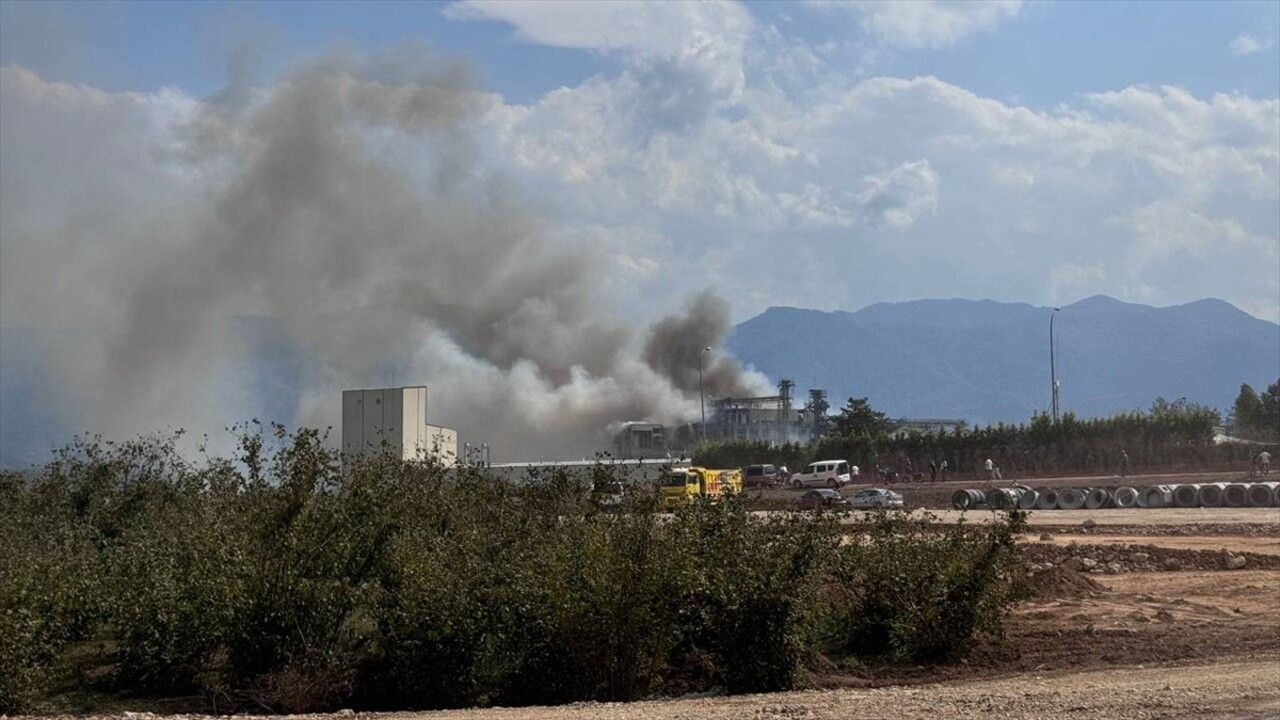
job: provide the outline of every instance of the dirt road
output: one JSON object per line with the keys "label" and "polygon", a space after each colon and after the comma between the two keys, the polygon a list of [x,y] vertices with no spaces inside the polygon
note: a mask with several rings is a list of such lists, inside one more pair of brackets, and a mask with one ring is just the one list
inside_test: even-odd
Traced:
{"label": "dirt road", "polygon": [[1039,535],[1031,534],[1019,538],[1024,542],[1050,542],[1057,545],[1066,545],[1085,542],[1098,545],[1150,544],[1168,548],[1194,550],[1246,552],[1268,555],[1280,555],[1280,535],[1265,537],[1217,534],[1213,535],[1159,536],[1105,533],[1107,534],[1091,534],[1085,537],[1077,535],[1052,535],[1049,540],[1039,540]]}
{"label": "dirt road", "polygon": [[[1275,524],[1280,526],[1280,508],[1173,508],[1151,509],[1112,509],[1097,510],[1037,510],[1029,512],[1028,523],[1033,526],[1079,526],[1087,519],[1091,519],[1098,525],[1116,526],[1163,525],[1242,524]],[[981,522],[992,518],[992,512],[983,510],[963,512],[956,510],[930,510],[944,522],[951,522],[959,519],[962,515],[970,522]]]}
{"label": "dirt road", "polygon": [[[934,685],[857,690],[818,690],[728,697],[612,704],[590,703],[548,708],[499,708],[421,713],[361,714],[355,717],[391,720],[851,720],[967,718],[1022,720],[1067,717],[1094,718],[1132,718],[1253,720],[1280,716],[1280,655],[1165,668],[1138,668],[1119,673],[1109,670],[1053,673],[1026,677],[952,682]],[[308,720],[350,720],[351,715],[299,716]],[[170,720],[188,720],[196,716],[169,716]]]}

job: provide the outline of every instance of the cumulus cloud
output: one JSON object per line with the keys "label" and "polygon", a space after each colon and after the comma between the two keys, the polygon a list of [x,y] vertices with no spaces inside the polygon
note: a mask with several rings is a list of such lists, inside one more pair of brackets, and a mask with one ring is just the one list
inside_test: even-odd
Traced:
{"label": "cumulus cloud", "polygon": [[877,0],[858,1],[810,2],[811,6],[826,9],[856,11],[860,16],[860,25],[867,34],[886,46],[912,49],[925,48],[940,48],[956,44],[971,35],[993,29],[1001,22],[1018,14],[1022,7],[1021,0],[914,0],[903,2],[888,2]]}
{"label": "cumulus cloud", "polygon": [[570,0],[530,3],[495,0],[463,0],[445,7],[445,16],[457,20],[496,20],[514,26],[517,37],[533,43],[621,55],[629,62],[628,75],[634,86],[631,98],[639,112],[661,128],[680,129],[704,119],[716,104],[734,99],[745,84],[744,55],[754,24],[751,14],[734,2],[703,3],[581,2]]}
{"label": "cumulus cloud", "polygon": [[1268,51],[1274,44],[1274,40],[1270,38],[1262,38],[1246,33],[1242,33],[1231,41],[1228,47],[1232,54],[1238,56],[1248,55]]}
{"label": "cumulus cloud", "polygon": [[[1193,300],[1175,279],[1199,269],[1176,263],[1156,276],[1129,277],[1128,266],[1140,267],[1128,250],[1142,243],[1125,221],[1136,209],[1162,201],[1210,217],[1234,218],[1251,236],[1273,242],[1280,234],[1274,210],[1280,194],[1280,100],[1227,93],[1199,97],[1177,87],[1133,87],[1083,96],[1076,103],[1043,110],[990,98],[932,77],[878,77],[828,84],[822,92],[787,93],[774,84],[748,85],[735,118],[714,115],[697,128],[654,136],[624,107],[630,83],[624,75],[555,91],[527,108],[505,131],[527,176],[573,186],[561,199],[567,215],[596,222],[661,223],[672,240],[656,257],[666,270],[658,279],[676,284],[713,273],[741,277],[763,262],[783,274],[815,280],[778,285],[772,302],[857,305],[903,294],[903,285],[876,273],[851,282],[838,268],[877,263],[902,263],[906,247],[931,268],[920,272],[946,278],[947,294],[1049,300],[1044,278],[1083,255],[1098,258],[1083,266],[1127,267],[1098,279],[1094,290],[1122,295],[1139,286],[1169,287],[1173,301]],[[1245,303],[1256,297],[1225,283],[1198,291]],[[749,313],[768,301],[744,292],[738,309]],[[1237,243],[1218,251],[1234,256],[1247,251]],[[815,262],[812,252],[835,253],[829,262]],[[825,245],[832,236],[854,239],[842,246]],[[1280,314],[1275,300],[1267,316]],[[809,295],[811,284],[826,290]]]}
{"label": "cumulus cloud", "polygon": [[904,163],[882,173],[869,175],[864,179],[865,189],[856,196],[870,224],[875,227],[887,227],[900,230],[910,227],[922,213],[936,210],[939,178],[926,159]]}

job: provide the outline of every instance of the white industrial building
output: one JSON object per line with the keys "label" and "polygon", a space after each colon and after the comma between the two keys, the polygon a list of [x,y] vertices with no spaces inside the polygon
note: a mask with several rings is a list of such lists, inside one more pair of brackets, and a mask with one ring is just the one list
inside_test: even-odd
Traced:
{"label": "white industrial building", "polygon": [[345,456],[354,457],[372,453],[387,452],[404,460],[423,460],[433,457],[449,467],[457,463],[457,431],[427,423],[427,387],[421,386],[396,388],[349,390],[343,392],[342,435],[342,448]]}

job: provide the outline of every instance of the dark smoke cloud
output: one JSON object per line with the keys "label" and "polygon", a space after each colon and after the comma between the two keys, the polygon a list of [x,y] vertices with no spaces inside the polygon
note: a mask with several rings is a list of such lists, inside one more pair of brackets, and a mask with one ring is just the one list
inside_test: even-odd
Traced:
{"label": "dark smoke cloud", "polygon": [[[215,428],[255,413],[254,394],[241,372],[247,347],[225,318],[247,315],[270,317],[272,332],[301,350],[293,422],[336,426],[340,390],[346,387],[428,383],[430,420],[458,428],[466,440],[490,442],[502,458],[565,457],[603,446],[605,427],[626,419],[676,421],[696,416],[698,351],[719,345],[729,326],[728,304],[708,293],[692,298],[682,315],[657,322],[641,351],[628,322],[601,313],[608,300],[608,267],[603,253],[570,240],[526,205],[522,191],[484,161],[470,128],[496,101],[472,87],[467,66],[415,51],[369,61],[340,56],[317,61],[263,91],[224,93],[208,103],[178,103],[167,124],[157,125],[142,99],[53,84],[15,67],[2,70],[3,113],[0,242],[4,259],[5,323],[73,325],[82,347],[53,362],[62,393],[92,428],[122,435],[175,425]],[[718,351],[708,354],[705,376],[708,394],[748,394],[765,384]],[[78,139],[98,155],[63,151],[64,132],[96,115],[95,137]],[[82,173],[74,183],[60,184],[58,173]],[[67,252],[93,259],[67,263]]]}
{"label": "dark smoke cloud", "polygon": [[[643,352],[645,362],[670,380],[677,388],[689,392],[697,392],[699,388],[699,364],[701,359],[703,389],[712,396],[740,397],[755,394],[760,388],[759,378],[744,375],[738,361],[715,350],[721,346],[730,326],[730,310],[728,302],[707,290],[688,298],[683,314],[665,318],[654,324],[650,330]],[[704,349],[709,347],[713,350],[703,355]]]}

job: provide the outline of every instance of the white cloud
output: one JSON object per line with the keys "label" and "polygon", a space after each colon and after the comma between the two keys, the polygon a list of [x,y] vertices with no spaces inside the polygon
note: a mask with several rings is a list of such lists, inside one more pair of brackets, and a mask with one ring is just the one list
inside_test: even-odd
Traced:
{"label": "white cloud", "polygon": [[[451,16],[500,19],[530,41],[611,54],[621,69],[549,92],[528,105],[508,105],[495,95],[474,129],[488,163],[514,174],[548,215],[571,232],[592,232],[619,274],[615,297],[678,299],[680,288],[720,282],[744,315],[774,301],[848,307],[906,294],[991,297],[1042,302],[1083,289],[1122,295],[1143,287],[1144,297],[1186,302],[1208,294],[1280,316],[1274,248],[1280,235],[1280,99],[1231,93],[1194,94],[1177,87],[1132,86],[1086,95],[1047,110],[989,97],[933,77],[841,77],[811,50],[751,21],[737,4],[586,4],[469,3],[449,6]],[[969,15],[939,31],[918,30],[912,42],[944,43],[1012,16],[1018,8],[965,6],[944,11]],[[763,269],[786,280],[741,293],[738,279]],[[710,65],[680,63],[699,47],[724,49]],[[658,32],[679,18],[681,32]],[[727,67],[731,82],[714,80]]]}
{"label": "white cloud", "polygon": [[[836,268],[853,263],[933,263],[920,273],[945,280],[948,295],[988,296],[998,287],[1006,299],[1046,301],[1055,293],[1072,293],[1070,281],[1122,296],[1132,287],[1167,288],[1173,301],[1196,300],[1186,288],[1246,303],[1266,293],[1235,291],[1234,283],[1186,284],[1185,278],[1204,269],[1189,259],[1160,268],[1138,261],[1144,236],[1133,233],[1134,211],[1161,201],[1208,217],[1233,218],[1249,237],[1267,239],[1280,235],[1274,208],[1280,200],[1280,101],[1230,94],[1199,97],[1175,87],[1131,87],[1082,97],[1077,103],[1043,111],[983,96],[934,78],[876,77],[799,93],[749,81],[732,120],[717,112],[696,128],[655,134],[633,110],[634,82],[623,74],[556,91],[521,112],[508,131],[523,171],[573,188],[558,200],[566,216],[591,222],[660,224],[671,238],[673,258],[652,281],[680,283],[714,265],[716,277],[738,277],[763,263],[793,277],[825,277],[819,303],[861,304],[902,292],[889,273],[848,280]],[[777,292],[778,301],[803,301],[802,283]],[[738,312],[758,311],[759,298],[744,296]],[[1238,242],[1221,251],[1234,258],[1251,252]],[[922,295],[941,290],[936,281],[926,281]]]}
{"label": "white cloud", "polygon": [[940,48],[956,44],[973,34],[993,29],[1001,22],[1018,14],[1022,8],[1021,0],[906,0],[898,1],[876,0],[824,2],[820,0],[812,0],[809,4],[814,7],[856,11],[861,15],[860,24],[864,32],[886,46],[912,49],[925,48]]}
{"label": "white cloud", "polygon": [[922,214],[936,210],[937,204],[939,177],[926,158],[917,161],[903,163],[885,172],[869,175],[864,178],[864,189],[856,197],[869,224],[873,227],[888,227],[901,231],[913,225]]}
{"label": "white cloud", "polygon": [[1232,40],[1228,47],[1233,55],[1241,56],[1268,51],[1274,44],[1274,40],[1270,38],[1263,39],[1246,33],[1242,33]]}
{"label": "white cloud", "polygon": [[640,110],[654,119],[661,127],[682,128],[703,119],[717,103],[733,100],[743,88],[746,45],[755,25],[750,13],[737,2],[698,3],[688,2],[582,2],[575,0],[551,0],[547,2],[509,2],[497,0],[463,0],[445,7],[445,16],[458,20],[494,20],[512,24],[519,38],[539,44],[621,55],[629,61],[628,76],[636,87],[632,95]]}
{"label": "white cloud", "polygon": [[1106,277],[1106,272],[1101,262],[1089,265],[1065,262],[1053,266],[1050,271],[1050,290],[1048,301],[1056,305],[1097,293]]}

